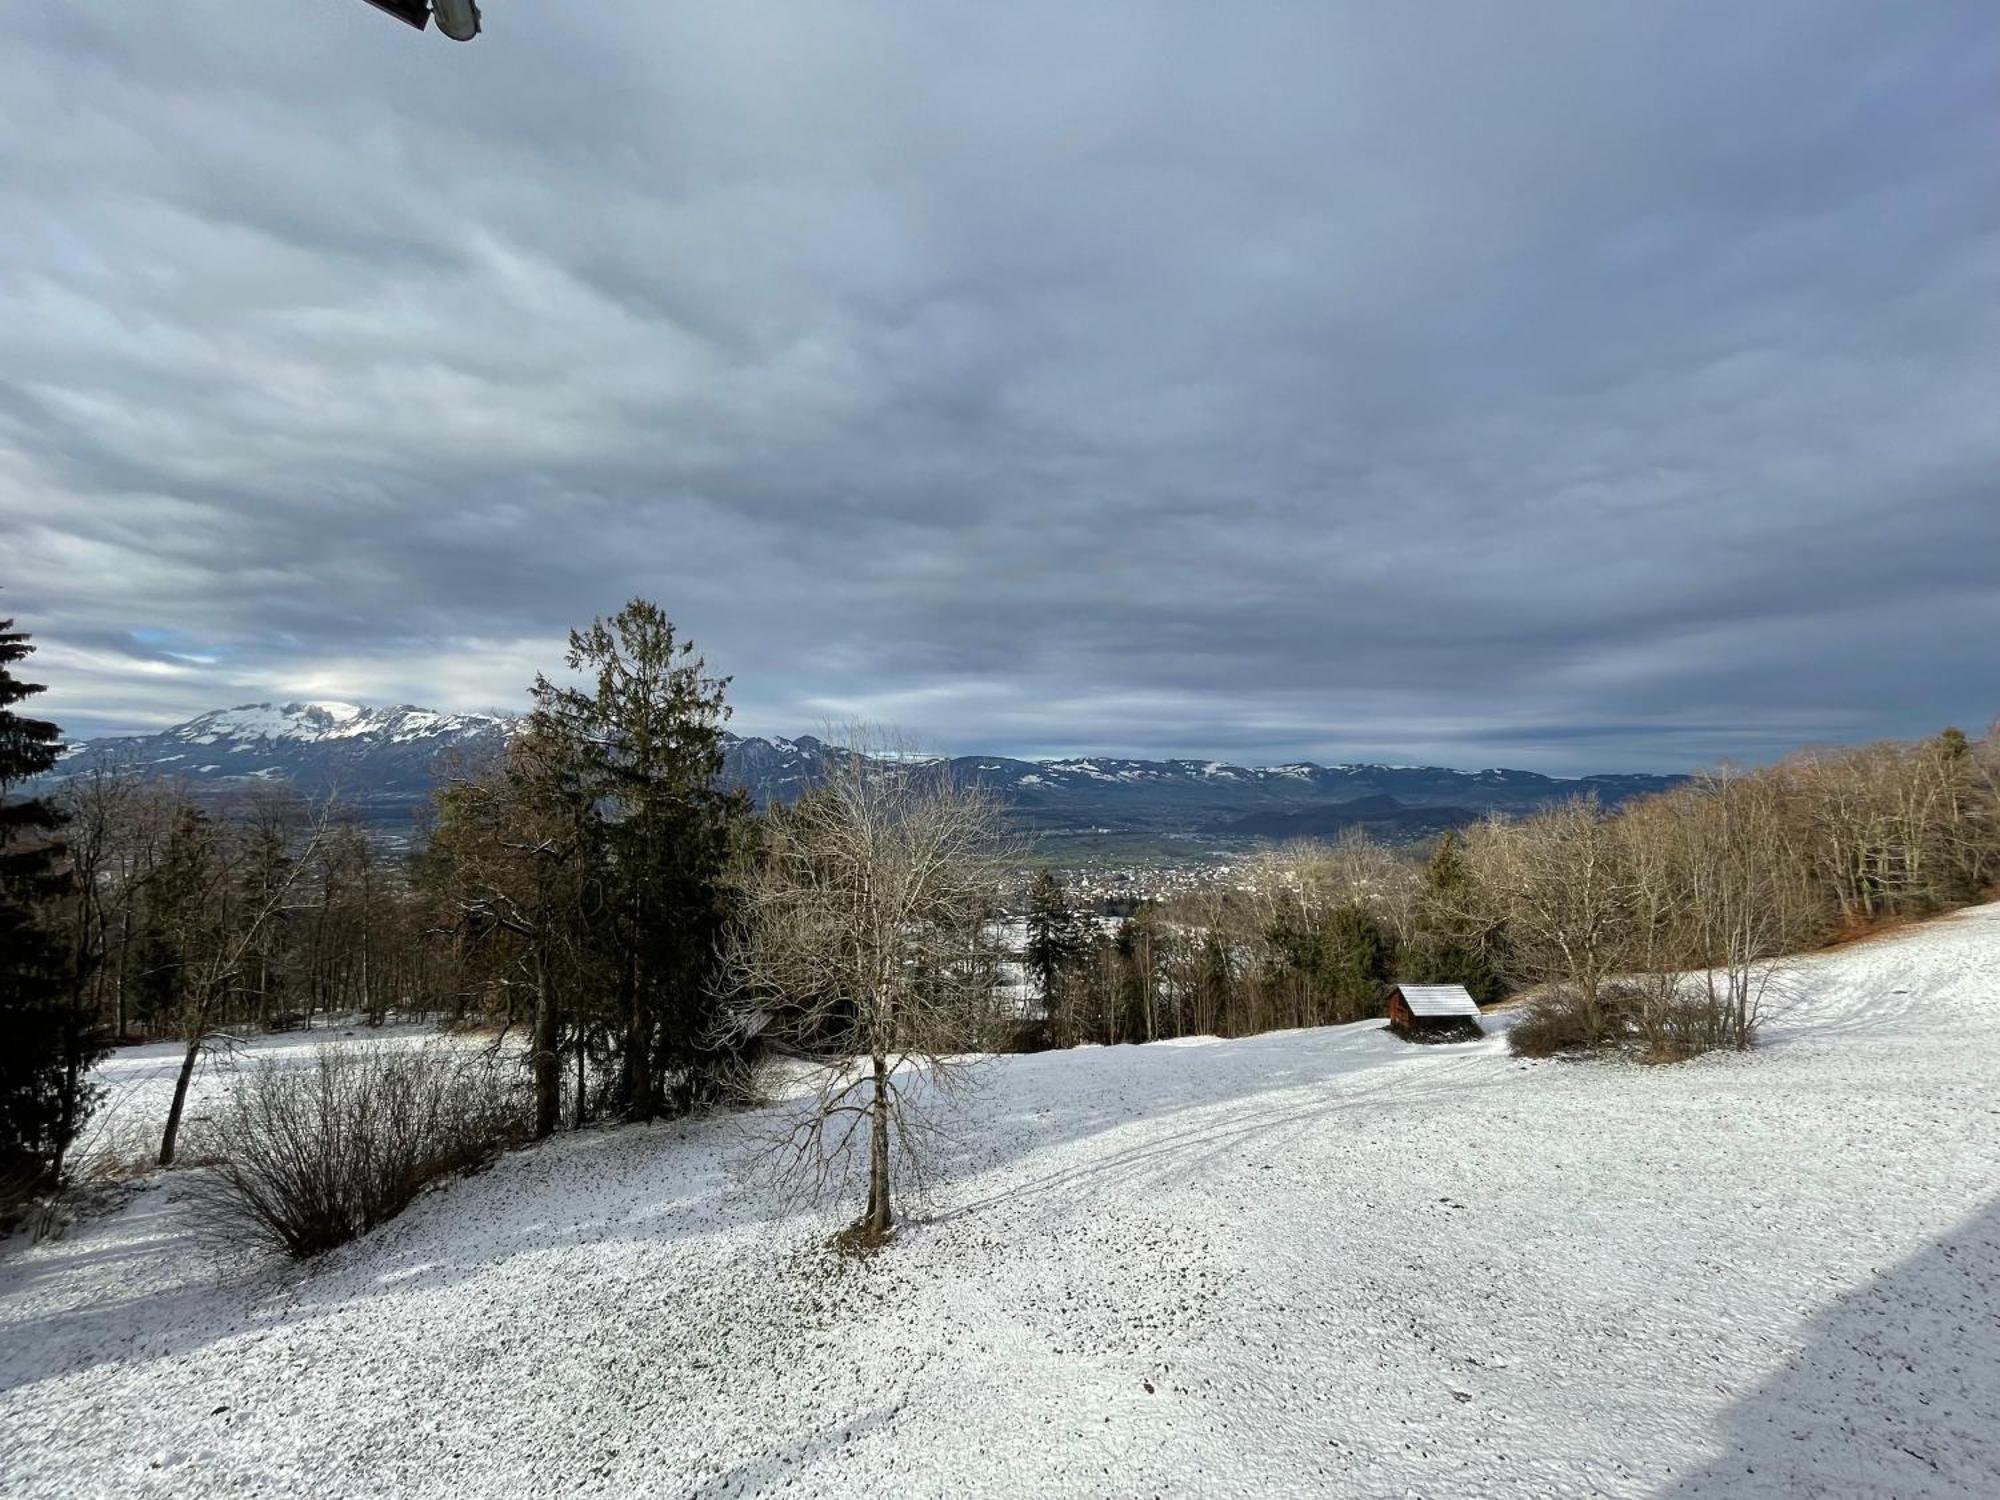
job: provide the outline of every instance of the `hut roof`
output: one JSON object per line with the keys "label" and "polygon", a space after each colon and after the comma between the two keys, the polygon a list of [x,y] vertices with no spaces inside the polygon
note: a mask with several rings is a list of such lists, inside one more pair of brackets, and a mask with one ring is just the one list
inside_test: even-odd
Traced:
{"label": "hut roof", "polygon": [[1477,1005],[1464,986],[1455,984],[1435,985],[1398,984],[1395,989],[1403,998],[1413,1016],[1421,1018],[1460,1016],[1477,1017],[1480,1013]]}

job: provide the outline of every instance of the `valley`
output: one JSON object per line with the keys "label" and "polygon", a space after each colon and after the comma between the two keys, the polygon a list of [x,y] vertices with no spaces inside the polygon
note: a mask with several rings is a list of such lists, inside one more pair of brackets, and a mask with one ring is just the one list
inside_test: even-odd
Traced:
{"label": "valley", "polygon": [[[1520,812],[1586,794],[1608,807],[1677,784],[1682,776],[1626,774],[1558,778],[1521,770],[1372,764],[1240,766],[1214,760],[1077,757],[1043,760],[962,754],[948,759],[953,779],[992,791],[1046,861],[1082,867],[1136,860],[1172,866],[1230,858],[1265,843],[1301,838],[1330,839],[1351,828],[1387,843],[1413,844],[1496,811]],[[331,793],[384,835],[407,839],[418,829],[434,789],[453,769],[495,755],[523,720],[496,713],[444,713],[408,705],[371,709],[343,703],[291,702],[216,710],[151,734],[100,738],[72,745],[51,779],[59,782],[102,767],[129,766],[147,776],[183,781],[206,799],[225,804],[249,796],[260,782],[288,784],[310,798]],[[744,789],[757,807],[790,802],[823,776],[831,746],[813,735],[771,738],[725,734],[725,783]]]}

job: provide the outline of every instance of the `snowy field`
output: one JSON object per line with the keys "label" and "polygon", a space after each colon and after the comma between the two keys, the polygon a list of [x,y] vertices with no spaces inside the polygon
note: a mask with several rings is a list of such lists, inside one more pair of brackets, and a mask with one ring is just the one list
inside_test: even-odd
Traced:
{"label": "snowy field", "polygon": [[1252,1039],[1050,1054],[995,1062],[934,1213],[870,1266],[833,1263],[815,1248],[838,1216],[783,1213],[739,1173],[741,1122],[717,1121],[565,1138],[428,1197],[393,1226],[313,1267],[215,1261],[192,1245],[172,1178],[41,1247],[13,1246],[0,1261],[0,1494],[27,1495],[646,1496],[2000,1496],[2000,906],[1804,961],[1760,1051],[1660,1069],[1509,1059],[1501,1041],[1407,1048],[1373,1024]]}
{"label": "snowy field", "polygon": [[[106,1091],[73,1153],[77,1175],[83,1179],[155,1159],[184,1051],[184,1044],[172,1041],[116,1049],[97,1070],[97,1080]],[[313,1065],[318,1048],[330,1041],[356,1046],[419,1045],[436,1035],[434,1029],[414,1024],[369,1028],[356,1017],[344,1022],[288,1032],[250,1035],[237,1044],[221,1040],[199,1058],[185,1108],[185,1125],[192,1129],[225,1094],[235,1073],[253,1060],[271,1062],[287,1068]]]}

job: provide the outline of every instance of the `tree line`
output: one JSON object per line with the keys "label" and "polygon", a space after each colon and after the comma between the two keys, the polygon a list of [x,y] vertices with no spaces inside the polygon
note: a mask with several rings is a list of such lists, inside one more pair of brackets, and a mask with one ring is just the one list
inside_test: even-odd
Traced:
{"label": "tree line", "polygon": [[1550,991],[1564,1008],[1578,1042],[1633,1038],[1659,1059],[1751,1040],[1772,961],[1883,920],[1920,916],[1978,899],[2000,876],[2000,735],[1976,741],[1951,728],[1927,741],[1805,753],[1763,770],[1713,772],[1610,811],[1583,797],[1519,817],[1492,816],[1419,852],[1383,846],[1356,832],[1331,845],[1303,843],[1272,850],[1210,885],[1144,906],[1116,925],[1074,908],[1054,871],[1039,871],[1029,887],[1025,959],[1044,1006],[1042,1044],[1111,1043],[1337,1024],[1382,1015],[1393,982],[1461,983],[1483,1004],[1520,990]]}
{"label": "tree line", "polygon": [[638,600],[570,637],[563,682],[537,677],[525,729],[490,759],[451,766],[413,852],[392,855],[333,801],[263,786],[221,810],[131,767],[97,766],[37,798],[6,794],[57,764],[59,730],[15,709],[40,689],[12,672],[31,646],[0,622],[0,1194],[17,1201],[62,1182],[97,1096],[93,1067],[114,1042],[173,1040],[180,1063],[153,1157],[175,1160],[191,1081],[203,1057],[244,1030],[419,1018],[481,1027],[525,1080],[520,1135],[686,1114],[753,1094],[758,1068],[775,1053],[817,1073],[804,1107],[774,1139],[769,1163],[805,1187],[866,1192],[857,1237],[875,1243],[893,1228],[892,1175],[916,1163],[972,1052],[1329,1025],[1380,1015],[1392,981],[1463,983],[1482,1003],[1528,988],[1560,999],[1556,1041],[1629,1041],[1661,1059],[1751,1040],[1771,960],[1854,928],[1975,900],[2000,874],[2000,741],[1948,731],[1928,741],[1802,755],[1763,771],[1717,773],[1609,811],[1586,799],[1479,824],[1414,853],[1355,837],[1270,850],[1224,880],[1138,909],[1116,924],[1075,910],[1054,871],[1036,874],[1026,894],[1029,1006],[1007,998],[1000,938],[1009,871],[1022,867],[991,798],[920,759],[852,733],[821,784],[790,806],[757,811],[719,784],[728,688],[656,605]]}

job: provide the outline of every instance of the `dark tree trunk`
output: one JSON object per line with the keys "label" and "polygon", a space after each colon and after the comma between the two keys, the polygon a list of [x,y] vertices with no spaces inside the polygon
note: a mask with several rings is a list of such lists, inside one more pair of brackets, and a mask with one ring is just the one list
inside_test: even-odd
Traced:
{"label": "dark tree trunk", "polygon": [[532,1074],[535,1099],[535,1134],[538,1139],[553,1134],[558,1121],[560,1086],[560,1015],[551,987],[546,963],[538,953],[536,964],[537,1004],[533,1032]]}
{"label": "dark tree trunk", "polygon": [[128,897],[127,910],[121,913],[121,933],[118,971],[115,977],[116,1032],[118,1041],[122,1043],[128,1039],[129,1020],[127,1011],[126,974],[130,964],[129,954],[132,950],[131,921]]}
{"label": "dark tree trunk", "polygon": [[178,1135],[191,1078],[198,1059],[204,1030],[198,1026],[190,1038],[177,1078],[158,1158],[158,1166],[169,1167],[174,1161]]}
{"label": "dark tree trunk", "polygon": [[656,1111],[651,1021],[644,985],[635,959],[631,976],[631,988],[628,998],[627,1031],[624,1064],[624,1076],[627,1110],[630,1120],[641,1121],[652,1120]]}

